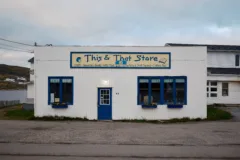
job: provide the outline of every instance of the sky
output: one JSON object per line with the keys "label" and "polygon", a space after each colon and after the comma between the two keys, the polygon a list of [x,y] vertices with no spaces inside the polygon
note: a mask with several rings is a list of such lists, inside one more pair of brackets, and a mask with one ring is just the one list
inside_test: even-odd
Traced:
{"label": "sky", "polygon": [[[147,45],[162,46],[166,43],[187,43],[210,44],[220,44],[239,45],[240,39],[240,0],[0,0],[0,37],[5,39],[33,45],[35,41],[39,45],[53,44],[51,45]],[[32,47],[16,44],[0,40],[0,63],[20,66],[29,67],[28,59],[35,55],[32,53],[8,50],[11,49],[28,51],[35,49]]]}

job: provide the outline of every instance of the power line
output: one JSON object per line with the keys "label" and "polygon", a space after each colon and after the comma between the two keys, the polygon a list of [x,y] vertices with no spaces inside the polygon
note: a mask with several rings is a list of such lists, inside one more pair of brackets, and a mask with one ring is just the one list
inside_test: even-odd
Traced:
{"label": "power line", "polygon": [[7,50],[16,51],[21,52],[34,53],[31,51],[26,51],[22,50],[12,49],[1,47],[0,48],[0,49]]}
{"label": "power line", "polygon": [[0,45],[4,46],[5,48],[5,46],[8,47],[14,48],[27,51],[31,52],[31,50],[29,50],[17,47],[5,44],[0,43]]}
{"label": "power line", "polygon": [[33,47],[33,45],[31,45],[19,42],[9,40],[2,38],[0,38],[0,40],[1,40],[13,43],[24,45]]}

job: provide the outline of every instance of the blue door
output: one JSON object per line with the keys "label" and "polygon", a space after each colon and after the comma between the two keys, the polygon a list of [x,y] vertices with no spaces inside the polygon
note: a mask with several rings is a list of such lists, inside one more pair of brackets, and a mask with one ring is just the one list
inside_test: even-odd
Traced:
{"label": "blue door", "polygon": [[98,88],[98,120],[111,120],[112,118],[112,88]]}

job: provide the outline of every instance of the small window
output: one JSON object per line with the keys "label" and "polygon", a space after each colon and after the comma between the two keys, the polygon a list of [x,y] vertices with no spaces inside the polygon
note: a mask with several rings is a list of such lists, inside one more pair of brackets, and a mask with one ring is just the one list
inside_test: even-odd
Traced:
{"label": "small window", "polygon": [[185,96],[185,79],[177,79],[175,80],[176,86],[176,103],[179,104],[184,104]]}
{"label": "small window", "polygon": [[210,96],[213,97],[217,97],[217,93],[211,93]]}
{"label": "small window", "polygon": [[211,88],[211,92],[216,92],[217,90],[217,88]]}
{"label": "small window", "polygon": [[48,100],[48,104],[55,103],[62,103],[73,104],[73,77],[49,77],[49,91],[48,95],[49,99]]}
{"label": "small window", "polygon": [[160,103],[160,79],[152,79],[151,82],[151,89],[152,103],[156,104]]}
{"label": "small window", "polygon": [[235,66],[239,66],[240,60],[240,55],[235,55]]}
{"label": "small window", "polygon": [[148,83],[149,85],[149,80],[147,79],[140,79],[139,82],[139,101],[141,104],[145,104],[148,103],[148,91],[149,87]]}
{"label": "small window", "polygon": [[165,104],[174,104],[173,95],[173,79],[164,79],[164,100]]}
{"label": "small window", "polygon": [[228,90],[229,92],[228,87],[228,83],[222,83],[222,96],[228,96]]}
{"label": "small window", "polygon": [[217,81],[207,81],[207,97],[217,97]]}
{"label": "small window", "polygon": [[211,86],[217,86],[217,82],[211,82]]}

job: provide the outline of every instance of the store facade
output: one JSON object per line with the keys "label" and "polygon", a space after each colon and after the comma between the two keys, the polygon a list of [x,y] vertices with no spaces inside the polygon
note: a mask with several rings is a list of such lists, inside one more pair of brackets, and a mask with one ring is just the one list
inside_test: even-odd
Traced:
{"label": "store facade", "polygon": [[51,116],[58,116],[86,118],[90,119],[103,120],[138,119],[161,120],[186,117],[193,118],[206,118],[207,113],[206,104],[206,76],[207,78],[206,62],[207,54],[206,47],[136,47],[124,46],[114,47],[109,46],[83,47],[47,46],[45,47],[36,47],[35,52],[34,72],[35,88],[34,112],[36,117]]}

